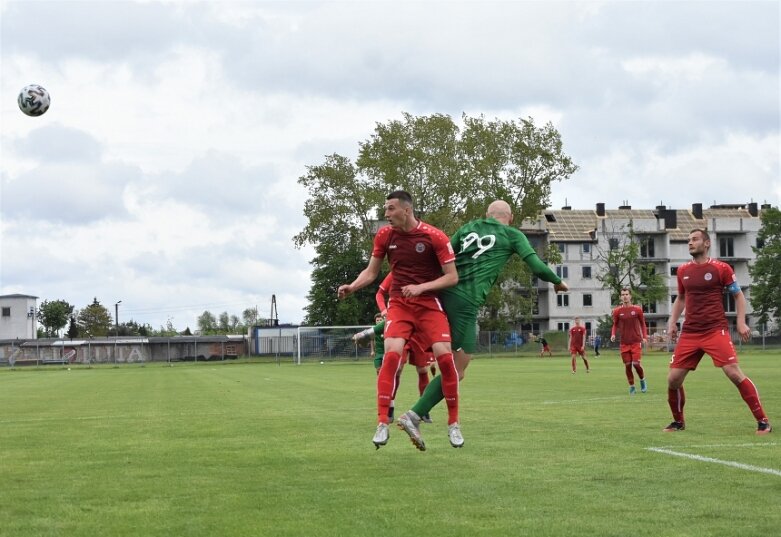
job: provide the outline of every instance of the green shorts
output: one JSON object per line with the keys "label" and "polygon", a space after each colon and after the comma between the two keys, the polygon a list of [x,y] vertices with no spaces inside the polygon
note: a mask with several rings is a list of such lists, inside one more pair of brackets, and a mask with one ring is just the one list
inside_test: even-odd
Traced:
{"label": "green shorts", "polygon": [[440,295],[440,299],[447,315],[451,331],[451,345],[453,350],[461,349],[468,354],[473,354],[476,348],[478,328],[477,321],[478,307],[462,297],[454,293],[449,293],[445,292]]}
{"label": "green shorts", "polygon": [[378,354],[380,355],[375,355],[374,359],[374,363],[375,369],[379,369],[382,366],[384,354]]}

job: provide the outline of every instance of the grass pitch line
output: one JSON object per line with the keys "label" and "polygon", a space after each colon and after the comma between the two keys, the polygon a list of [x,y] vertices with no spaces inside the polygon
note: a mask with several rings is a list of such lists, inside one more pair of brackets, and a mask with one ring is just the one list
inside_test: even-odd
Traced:
{"label": "grass pitch line", "polygon": [[733,461],[727,461],[704,456],[679,452],[663,448],[650,447],[646,450],[659,453],[686,458],[693,460],[724,465],[744,470],[773,475],[781,477],[781,470],[779,470],[754,466]]}

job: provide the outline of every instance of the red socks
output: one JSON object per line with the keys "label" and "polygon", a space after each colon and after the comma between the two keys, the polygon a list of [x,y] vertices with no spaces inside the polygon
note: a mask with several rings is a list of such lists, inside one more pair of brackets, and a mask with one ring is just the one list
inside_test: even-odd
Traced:
{"label": "red socks", "polygon": [[737,385],[739,392],[757,421],[764,421],[768,419],[762,407],[756,387],[750,379],[747,376],[741,383]]}
{"label": "red socks", "polygon": [[422,395],[429,383],[428,367],[425,369],[421,370],[423,371],[418,370],[418,382],[419,394]]}
{"label": "red socks", "polygon": [[684,424],[684,415],[683,410],[685,402],[685,394],[683,386],[675,390],[668,388],[668,403],[672,412],[673,420]]}
{"label": "red socks", "polygon": [[395,352],[386,352],[383,358],[383,362],[377,378],[378,423],[388,423],[388,411],[396,390],[397,384],[396,380],[401,366],[401,356]]}
{"label": "red socks", "polygon": [[441,355],[436,358],[440,371],[442,382],[442,391],[444,395],[448,410],[448,425],[457,423],[459,418],[458,395],[459,380],[452,353],[447,353]]}

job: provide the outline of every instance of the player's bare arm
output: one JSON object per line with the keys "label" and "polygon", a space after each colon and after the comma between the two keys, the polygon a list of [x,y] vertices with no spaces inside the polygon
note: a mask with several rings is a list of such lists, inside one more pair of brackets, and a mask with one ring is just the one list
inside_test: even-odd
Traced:
{"label": "player's bare arm", "polygon": [[733,293],[736,307],[737,330],[743,342],[748,342],[751,336],[751,330],[745,321],[746,317],[746,312],[747,306],[745,296],[740,289],[737,293]]}
{"label": "player's bare arm", "polygon": [[676,336],[678,331],[677,322],[685,307],[685,300],[683,294],[679,294],[673,304],[668,324],[668,339],[673,340]]}
{"label": "player's bare arm", "polygon": [[357,291],[375,281],[379,274],[382,262],[382,259],[375,257],[371,257],[368,265],[358,276],[352,283],[339,286],[338,291],[338,298],[342,299]]}

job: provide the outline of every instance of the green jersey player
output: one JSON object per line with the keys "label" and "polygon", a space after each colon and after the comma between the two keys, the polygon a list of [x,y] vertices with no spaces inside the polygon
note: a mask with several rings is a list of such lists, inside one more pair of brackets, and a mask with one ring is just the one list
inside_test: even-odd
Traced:
{"label": "green jersey player", "polygon": [[[440,291],[440,298],[449,320],[456,367],[461,381],[464,377],[464,373],[475,350],[477,317],[478,312],[505,265],[512,255],[517,254],[541,280],[553,283],[556,292],[566,291],[568,287],[538,256],[526,237],[521,231],[509,225],[513,217],[509,204],[498,199],[489,205],[485,218],[473,221],[462,226],[451,238],[451,243],[456,254],[456,266],[460,281],[456,286]],[[417,448],[422,451],[426,448],[419,429],[420,416],[427,414],[443,397],[441,389],[441,379],[438,375],[429,385],[415,405],[399,419],[398,426],[407,433]]]}

